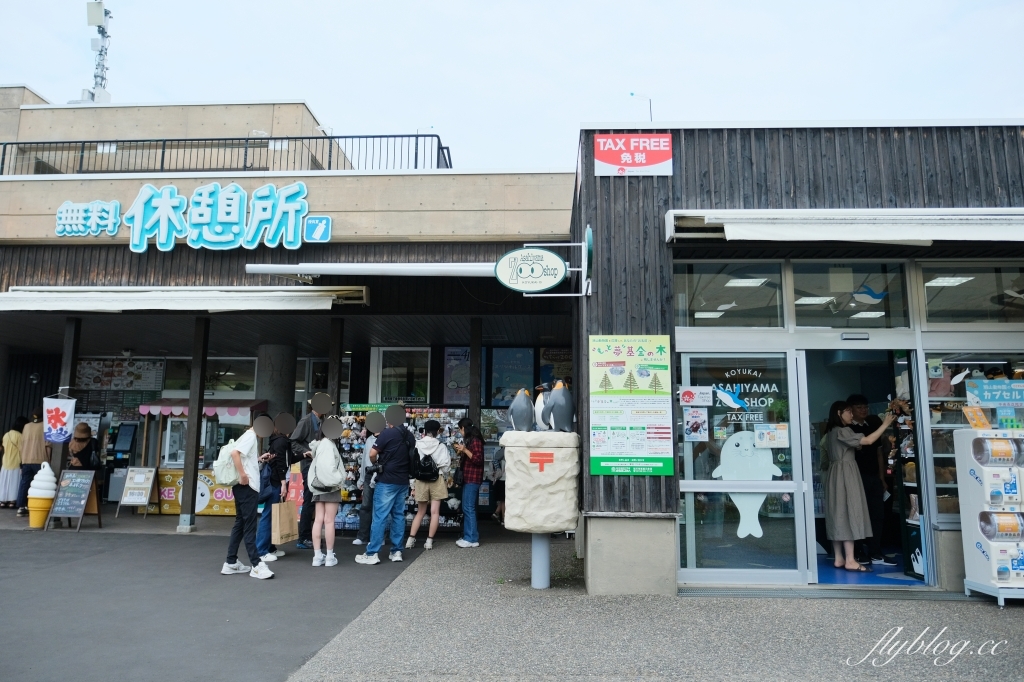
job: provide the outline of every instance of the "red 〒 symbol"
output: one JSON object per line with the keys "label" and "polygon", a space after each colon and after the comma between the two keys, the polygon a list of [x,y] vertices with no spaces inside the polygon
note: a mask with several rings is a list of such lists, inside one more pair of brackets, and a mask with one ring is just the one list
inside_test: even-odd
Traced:
{"label": "red \u3012 symbol", "polygon": [[546,464],[550,464],[554,462],[554,452],[530,452],[530,456],[529,459],[530,463],[534,463],[539,465],[539,472],[543,472]]}

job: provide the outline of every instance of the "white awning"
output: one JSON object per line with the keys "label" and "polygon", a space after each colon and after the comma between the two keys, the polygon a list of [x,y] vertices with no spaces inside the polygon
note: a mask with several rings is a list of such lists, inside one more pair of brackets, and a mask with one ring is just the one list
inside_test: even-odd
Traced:
{"label": "white awning", "polygon": [[708,239],[799,242],[820,241],[861,242],[929,246],[935,241],[1024,241],[1024,208],[962,208],[956,209],[796,209],[761,210],[745,209],[723,210],[673,210],[666,213],[666,241],[689,238]]}
{"label": "white awning", "polygon": [[330,287],[296,286],[271,287],[267,286],[237,287],[133,287],[127,286],[105,287],[16,286],[4,293],[0,293],[0,311],[63,311],[86,312],[119,312],[128,310],[205,311],[209,312],[330,310],[335,303],[368,303],[368,288],[360,286]]}
{"label": "white awning", "polygon": [[482,263],[301,263],[292,265],[246,264],[246,274],[269,274],[285,276],[351,275],[356,276],[438,276],[461,277],[495,277],[495,262]]}

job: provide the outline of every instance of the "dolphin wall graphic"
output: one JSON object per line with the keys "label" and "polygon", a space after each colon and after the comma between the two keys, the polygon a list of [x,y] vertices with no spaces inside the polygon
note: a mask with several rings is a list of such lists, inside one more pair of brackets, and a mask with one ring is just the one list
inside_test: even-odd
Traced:
{"label": "dolphin wall graphic", "polygon": [[749,406],[747,402],[739,397],[739,390],[731,392],[722,388],[715,388],[716,396],[727,406],[733,409],[742,409],[745,411],[749,411]]}
{"label": "dolphin wall graphic", "polygon": [[873,305],[882,301],[888,294],[888,292],[876,292],[870,287],[864,284],[856,291],[852,295],[856,301],[865,305]]}

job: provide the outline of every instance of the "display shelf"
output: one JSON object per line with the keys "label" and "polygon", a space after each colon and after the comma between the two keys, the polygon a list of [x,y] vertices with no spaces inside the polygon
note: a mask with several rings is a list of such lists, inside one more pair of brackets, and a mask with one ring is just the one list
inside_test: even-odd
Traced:
{"label": "display shelf", "polygon": [[941,423],[937,424],[931,424],[930,428],[934,430],[953,430],[970,428],[970,424],[944,424]]}
{"label": "display shelf", "polygon": [[915,482],[904,481],[903,484],[905,486],[910,486],[916,488],[918,487],[918,484]]}
{"label": "display shelf", "polygon": [[921,521],[917,520],[906,519],[905,522],[906,524],[914,526],[920,526],[920,522]]}
{"label": "display shelf", "polygon": [[935,486],[937,488],[958,489],[958,483],[936,483]]}
{"label": "display shelf", "polygon": [[948,402],[966,402],[966,397],[941,397],[929,396],[929,403],[936,403],[938,404]]}

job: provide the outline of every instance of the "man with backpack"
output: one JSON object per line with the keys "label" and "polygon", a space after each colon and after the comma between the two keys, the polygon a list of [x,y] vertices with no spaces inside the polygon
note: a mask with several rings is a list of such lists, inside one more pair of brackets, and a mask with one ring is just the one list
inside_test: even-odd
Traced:
{"label": "man with backpack", "polygon": [[405,407],[394,404],[385,411],[387,427],[379,435],[370,452],[370,461],[379,466],[373,500],[374,509],[371,536],[365,553],[354,557],[357,563],[371,565],[379,563],[378,552],[382,547],[386,530],[390,526],[391,546],[390,561],[403,561],[401,550],[405,527],[404,507],[409,491],[410,469],[409,465],[410,451],[415,449],[415,439],[405,426]]}
{"label": "man with backpack", "polygon": [[[232,487],[236,511],[235,522],[230,535],[227,557],[220,572],[225,575],[248,573],[252,577],[263,580],[275,576],[261,559],[256,544],[258,517],[258,503],[260,488],[260,473],[258,463],[258,438],[254,428],[250,427],[237,441],[226,446],[231,448],[230,459],[222,452],[214,466],[218,482],[227,482],[237,478]],[[252,566],[246,566],[238,560],[238,549],[243,539]],[[268,415],[264,412],[254,412],[252,416],[253,423],[260,418]]]}
{"label": "man with backpack", "polygon": [[451,457],[446,445],[440,442],[437,437],[440,430],[440,423],[435,420],[427,420],[424,425],[424,436],[416,442],[413,457],[414,494],[418,507],[405,548],[410,549],[414,547],[416,542],[415,535],[420,527],[428,505],[430,505],[430,521],[427,539],[424,543],[424,549],[430,550],[438,527],[441,502],[448,498],[448,491],[445,481],[445,475],[451,463]]}

